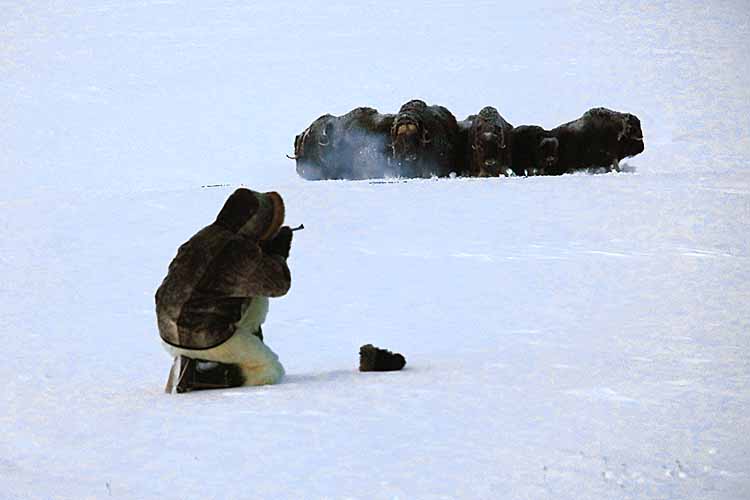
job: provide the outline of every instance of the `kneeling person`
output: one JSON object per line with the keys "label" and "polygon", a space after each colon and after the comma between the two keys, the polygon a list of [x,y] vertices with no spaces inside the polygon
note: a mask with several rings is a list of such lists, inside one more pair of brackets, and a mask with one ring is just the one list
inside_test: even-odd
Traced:
{"label": "kneeling person", "polygon": [[284,370],[275,353],[264,344],[261,328],[268,310],[268,298],[284,296],[290,288],[291,278],[287,263],[292,237],[291,228],[282,225],[284,220],[284,202],[276,192],[261,193],[240,187],[229,197],[214,222],[201,230],[180,247],[155,297],[159,332],[165,348],[175,359],[166,387],[167,392],[186,392],[192,390],[278,383],[284,375]]}

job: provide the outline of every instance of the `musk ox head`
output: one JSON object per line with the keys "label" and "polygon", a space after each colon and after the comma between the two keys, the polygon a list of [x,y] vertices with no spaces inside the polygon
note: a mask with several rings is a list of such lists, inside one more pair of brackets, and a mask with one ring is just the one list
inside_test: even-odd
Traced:
{"label": "musk ox head", "polygon": [[333,150],[333,144],[335,136],[334,127],[335,116],[330,115],[323,115],[300,134],[295,137],[295,143],[294,156],[286,155],[291,159],[296,160],[296,172],[302,177],[309,180],[318,180],[327,178],[326,171],[332,170]]}
{"label": "musk ox head", "polygon": [[391,133],[393,156],[398,162],[415,162],[419,157],[419,153],[425,146],[431,142],[428,131],[419,124],[411,121],[402,121],[394,124]]}
{"label": "musk ox head", "polygon": [[537,165],[529,175],[543,175],[547,172],[553,171],[558,161],[558,156],[559,142],[557,138],[552,137],[548,137],[542,139],[539,143],[537,153]]}
{"label": "musk ox head", "polygon": [[501,127],[494,126],[492,123],[484,121],[480,118],[475,130],[471,146],[472,152],[472,161],[474,165],[475,172],[481,177],[493,177],[505,172],[510,165],[510,154],[509,139],[505,130]]}
{"label": "musk ox head", "polygon": [[484,132],[477,134],[471,147],[475,165],[479,167],[478,176],[485,177],[498,176],[500,173],[505,171],[509,164],[509,153],[504,131],[501,129]]}
{"label": "musk ox head", "polygon": [[472,124],[469,136],[471,151],[471,169],[475,175],[483,177],[496,176],[507,173],[511,165],[511,142],[510,133],[512,126],[506,122],[494,107],[486,106],[472,119]]}
{"label": "musk ox head", "polygon": [[621,117],[621,129],[618,135],[617,139],[620,146],[620,150],[619,159],[639,154],[644,151],[643,133],[641,127],[640,120],[634,115],[627,113],[623,113]]}

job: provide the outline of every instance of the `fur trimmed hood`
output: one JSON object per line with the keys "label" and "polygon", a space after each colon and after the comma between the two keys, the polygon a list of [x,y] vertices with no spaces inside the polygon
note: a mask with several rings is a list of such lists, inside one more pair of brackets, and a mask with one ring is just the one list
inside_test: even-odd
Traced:
{"label": "fur trimmed hood", "polygon": [[216,219],[215,223],[235,233],[260,240],[265,240],[274,236],[283,223],[285,215],[285,207],[281,196],[275,192],[260,193],[244,188],[239,188],[228,198]]}

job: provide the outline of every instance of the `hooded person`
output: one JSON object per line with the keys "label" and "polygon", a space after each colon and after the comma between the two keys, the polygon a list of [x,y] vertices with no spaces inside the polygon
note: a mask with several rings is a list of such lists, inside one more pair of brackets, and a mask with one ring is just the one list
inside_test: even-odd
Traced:
{"label": "hooded person", "polygon": [[155,296],[158,327],[163,346],[175,359],[166,387],[166,392],[184,392],[203,389],[279,383],[285,372],[276,355],[264,342],[261,327],[268,310],[268,298],[284,296],[290,288],[291,278],[287,263],[292,237],[291,228],[282,225],[284,220],[284,202],[277,192],[261,193],[240,187],[229,197],[213,223],[202,229],[181,246]]}

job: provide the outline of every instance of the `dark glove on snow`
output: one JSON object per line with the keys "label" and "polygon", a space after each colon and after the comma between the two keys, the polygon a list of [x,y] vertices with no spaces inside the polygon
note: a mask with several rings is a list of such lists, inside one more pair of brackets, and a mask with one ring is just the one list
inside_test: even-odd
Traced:
{"label": "dark glove on snow", "polygon": [[405,366],[406,361],[403,355],[399,353],[394,353],[388,350],[376,347],[371,344],[367,344],[360,347],[360,363],[359,370],[363,372],[380,371],[395,371],[400,370]]}
{"label": "dark glove on snow", "polygon": [[261,246],[264,252],[281,256],[284,258],[288,258],[290,250],[292,238],[293,235],[291,229],[287,226],[283,226],[279,231],[275,237],[267,241],[261,242]]}

